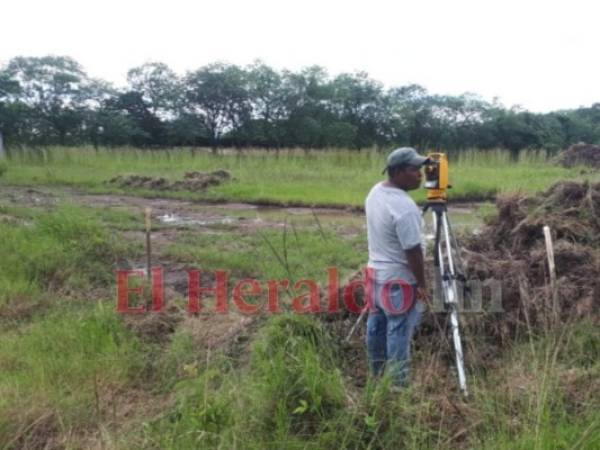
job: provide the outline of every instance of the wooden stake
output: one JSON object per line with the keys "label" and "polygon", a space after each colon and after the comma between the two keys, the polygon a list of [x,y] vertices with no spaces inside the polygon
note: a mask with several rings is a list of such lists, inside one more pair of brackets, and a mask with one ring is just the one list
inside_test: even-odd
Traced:
{"label": "wooden stake", "polygon": [[554,318],[557,319],[558,317],[557,313],[558,301],[557,303],[556,274],[555,263],[553,246],[551,234],[549,226],[545,225],[543,229],[547,254],[548,264],[550,279],[550,286],[552,294],[552,307]]}
{"label": "wooden stake", "polygon": [[146,242],[147,269],[147,279],[151,282],[151,208],[146,206],[145,211],[145,220]]}

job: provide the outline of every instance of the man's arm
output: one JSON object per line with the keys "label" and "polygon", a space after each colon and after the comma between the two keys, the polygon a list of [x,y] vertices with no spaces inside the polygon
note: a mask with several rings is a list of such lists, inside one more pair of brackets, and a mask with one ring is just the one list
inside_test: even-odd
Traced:
{"label": "man's arm", "polygon": [[409,267],[415,277],[418,287],[425,288],[424,262],[422,250],[420,243],[419,245],[405,251]]}
{"label": "man's arm", "polygon": [[420,212],[415,205],[415,208],[402,216],[395,224],[397,237],[406,254],[408,265],[416,280],[417,284],[417,297],[423,301],[428,302],[428,297],[426,287],[424,265],[424,257],[421,246],[422,242],[421,228],[422,222],[422,217]]}
{"label": "man's arm", "polygon": [[409,267],[415,277],[417,284],[417,298],[425,302],[429,302],[429,296],[426,287],[424,265],[424,261],[421,244],[405,251]]}

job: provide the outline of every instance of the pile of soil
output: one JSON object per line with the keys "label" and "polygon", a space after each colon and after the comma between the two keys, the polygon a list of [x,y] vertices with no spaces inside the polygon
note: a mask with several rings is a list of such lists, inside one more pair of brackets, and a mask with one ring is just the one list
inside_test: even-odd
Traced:
{"label": "pile of soil", "polygon": [[154,177],[138,175],[119,175],[109,180],[109,183],[116,185],[122,188],[142,188],[154,190],[190,190],[192,191],[203,190],[211,186],[219,185],[226,181],[231,179],[231,175],[228,171],[220,169],[209,173],[196,171],[186,172],[182,180],[178,180],[172,182],[162,177]]}
{"label": "pile of soil", "polygon": [[[521,330],[532,330],[555,325],[589,315],[595,320],[599,320],[600,285],[600,183],[559,182],[545,192],[531,197],[517,196],[502,197],[497,200],[498,215],[489,221],[481,233],[464,241],[466,270],[470,278],[488,279],[493,278],[501,281],[503,314],[495,320],[478,320],[478,326],[492,332],[487,335],[512,337]],[[553,239],[557,281],[555,291],[551,289],[550,277],[543,228],[546,224],[550,228]]]}
{"label": "pile of soil", "polygon": [[570,146],[570,147],[559,154],[558,159],[559,164],[565,167],[571,167],[579,165],[592,167],[593,168],[600,168],[600,146],[596,145],[582,143],[578,143]]}

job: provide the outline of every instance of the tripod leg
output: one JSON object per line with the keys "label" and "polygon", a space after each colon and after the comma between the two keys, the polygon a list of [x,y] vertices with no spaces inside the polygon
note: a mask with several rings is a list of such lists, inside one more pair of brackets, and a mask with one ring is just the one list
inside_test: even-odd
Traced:
{"label": "tripod leg", "polygon": [[346,343],[350,342],[350,341],[352,337],[359,325],[367,314],[368,313],[368,309],[366,306],[361,312],[355,323],[349,332],[345,340]]}
{"label": "tripod leg", "polygon": [[[458,300],[455,269],[448,221],[447,216],[445,211],[443,211],[439,220],[441,226],[443,230],[446,247],[446,255],[448,266],[448,273],[443,277],[445,269],[443,262],[440,265],[443,278],[445,300],[450,309],[450,321],[455,352],[456,364],[458,376],[459,386],[464,395],[467,395],[466,379],[464,365],[464,357],[459,327],[458,314]],[[438,245],[438,250],[441,259],[442,252],[441,241]]]}
{"label": "tripod leg", "polygon": [[458,314],[455,306],[451,306],[450,320],[452,331],[457,371],[458,375],[459,386],[464,395],[468,395],[464,365],[464,358],[459,328],[458,318]]}

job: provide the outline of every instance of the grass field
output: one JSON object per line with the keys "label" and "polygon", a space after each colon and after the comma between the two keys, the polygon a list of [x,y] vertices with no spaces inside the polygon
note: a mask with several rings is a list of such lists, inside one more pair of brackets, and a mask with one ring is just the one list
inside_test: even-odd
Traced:
{"label": "grass field", "polygon": [[[66,185],[85,189],[92,192],[124,192],[106,182],[119,174],[134,174],[163,177],[173,180],[182,178],[184,172],[193,170],[206,171],[225,169],[232,173],[234,180],[204,192],[175,191],[134,191],[140,195],[182,198],[316,205],[362,205],[365,195],[376,180],[382,178],[381,171],[385,164],[385,153],[370,151],[283,151],[279,153],[260,151],[226,151],[220,155],[214,155],[205,150],[137,150],[133,149],[95,150],[91,148],[49,148],[35,150],[15,151],[5,165],[5,172],[0,182],[15,185]],[[537,192],[559,180],[566,179],[599,178],[598,174],[582,173],[582,168],[566,169],[550,163],[543,152],[523,152],[518,161],[512,161],[507,151],[468,151],[451,158],[451,182],[454,186],[449,196],[456,200],[474,200],[489,199],[499,192]],[[417,200],[423,200],[426,194],[421,190],[414,194]]]}
{"label": "grass field", "polygon": [[[260,153],[213,155],[200,151],[143,152],[134,150],[50,149],[15,155],[0,167],[0,386],[0,449],[8,449],[263,449],[540,449],[597,449],[600,445],[600,336],[594,322],[586,320],[517,338],[503,345],[501,352],[468,362],[471,397],[463,400],[457,389],[448,349],[437,340],[417,339],[411,387],[400,393],[392,391],[388,379],[372,380],[366,376],[364,343],[357,337],[348,345],[342,340],[356,317],[352,315],[334,320],[312,315],[284,314],[250,317],[238,313],[189,316],[185,313],[185,268],[230,269],[233,282],[245,278],[298,280],[311,277],[323,282],[327,267],[338,267],[343,280],[366,260],[365,220],[359,212],[189,202],[197,199],[314,204],[361,205],[366,191],[379,178],[385,155],[372,152],[283,152],[278,156]],[[538,191],[560,179],[594,177],[598,175],[555,167],[541,154],[525,153],[519,163],[511,162],[505,152],[472,153],[452,161],[454,196],[465,199],[487,197],[497,192]],[[145,266],[142,211],[145,206],[153,207],[153,258],[165,268],[166,313],[124,317],[115,312],[115,268]],[[231,170],[235,180],[204,192],[126,192],[104,184],[116,174],[132,173],[180,178],[184,171],[223,169]],[[480,226],[482,216],[492,214],[490,203],[456,211],[464,231]],[[488,344],[467,326],[468,348],[483,348]],[[178,224],[158,221],[161,216],[173,212],[190,221]],[[136,195],[175,197],[168,201]]]}

